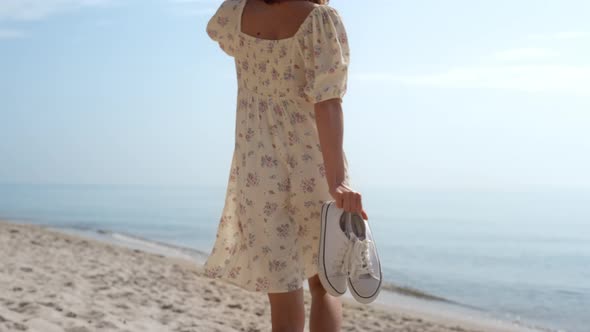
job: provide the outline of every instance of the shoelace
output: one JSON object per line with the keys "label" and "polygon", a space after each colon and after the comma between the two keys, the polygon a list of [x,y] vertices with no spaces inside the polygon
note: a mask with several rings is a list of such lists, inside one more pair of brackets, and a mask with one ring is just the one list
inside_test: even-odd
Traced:
{"label": "shoelace", "polygon": [[350,248],[347,252],[347,260],[344,260],[349,262],[349,266],[348,273],[352,280],[358,280],[360,275],[367,274],[374,275],[374,270],[371,262],[369,253],[369,249],[373,242],[367,239],[363,240],[359,240],[354,233],[350,233],[351,240],[348,247]]}
{"label": "shoelace", "polygon": [[365,274],[374,275],[374,271],[369,254],[369,249],[373,242],[367,239],[363,240],[359,240],[355,234],[351,232],[349,240],[344,247],[342,247],[337,258],[334,262],[335,266],[335,270],[339,271],[341,275],[349,275],[354,280],[358,280],[359,276]]}

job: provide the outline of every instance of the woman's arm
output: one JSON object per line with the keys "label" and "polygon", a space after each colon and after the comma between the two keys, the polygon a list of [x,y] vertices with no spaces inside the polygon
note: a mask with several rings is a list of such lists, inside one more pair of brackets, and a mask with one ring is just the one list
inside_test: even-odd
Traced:
{"label": "woman's arm", "polygon": [[319,138],[323,156],[327,180],[330,192],[336,203],[337,207],[344,209],[346,211],[360,214],[367,221],[368,217],[362,206],[362,199],[361,194],[349,187],[345,180],[345,168],[343,148],[343,115],[341,102],[341,98],[335,98],[316,103],[314,107]]}

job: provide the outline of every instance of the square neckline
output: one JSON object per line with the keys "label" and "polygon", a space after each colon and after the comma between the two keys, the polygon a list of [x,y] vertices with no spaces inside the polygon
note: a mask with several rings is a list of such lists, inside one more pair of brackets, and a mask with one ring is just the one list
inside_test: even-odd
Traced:
{"label": "square neckline", "polygon": [[318,8],[323,5],[317,5],[309,12],[296,31],[292,36],[284,38],[278,39],[270,39],[262,38],[250,35],[243,32],[241,27],[242,23],[242,19],[245,7],[248,1],[249,0],[241,0],[242,4],[240,10],[238,14],[238,19],[237,30],[239,35],[255,40],[259,41],[270,42],[277,42],[288,41],[293,39],[298,36],[298,35],[307,21],[312,15],[313,12]]}

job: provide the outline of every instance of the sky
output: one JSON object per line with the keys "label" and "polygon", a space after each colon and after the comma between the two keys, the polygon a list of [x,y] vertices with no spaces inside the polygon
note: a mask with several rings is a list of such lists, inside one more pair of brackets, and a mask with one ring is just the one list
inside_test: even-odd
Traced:
{"label": "sky", "polygon": [[[348,90],[343,102],[344,122],[344,145],[354,186],[437,188],[490,188],[514,190],[525,188],[567,188],[590,189],[590,25],[590,2],[584,0],[404,1],[382,0],[366,1],[332,0],[330,4],[340,12],[348,33],[351,50]],[[205,33],[205,25],[221,1],[210,0],[0,0],[0,183],[134,184],[226,186],[234,144],[236,83],[234,63]]]}

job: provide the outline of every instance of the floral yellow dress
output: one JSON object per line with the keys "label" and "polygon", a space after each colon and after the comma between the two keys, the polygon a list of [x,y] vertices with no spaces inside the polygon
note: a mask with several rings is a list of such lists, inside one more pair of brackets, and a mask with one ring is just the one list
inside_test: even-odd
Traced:
{"label": "floral yellow dress", "polygon": [[[329,193],[315,119],[314,103],[333,98],[342,98],[346,92],[349,55],[347,35],[339,13],[329,5],[318,5],[308,15],[293,37],[277,40],[261,39],[241,32],[241,16],[246,0],[225,0],[208,22],[206,30],[211,39],[217,42],[223,51],[235,59],[238,87],[235,135],[235,145],[223,209],[213,249],[205,264],[206,275],[212,278],[221,278],[248,290],[269,293],[287,292],[301,288],[304,280],[316,274],[320,228],[320,214],[322,203],[333,198]],[[345,180],[349,184],[348,162],[345,155]]]}

